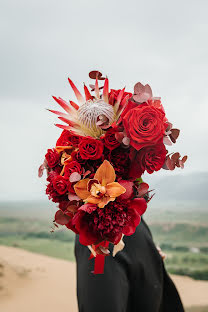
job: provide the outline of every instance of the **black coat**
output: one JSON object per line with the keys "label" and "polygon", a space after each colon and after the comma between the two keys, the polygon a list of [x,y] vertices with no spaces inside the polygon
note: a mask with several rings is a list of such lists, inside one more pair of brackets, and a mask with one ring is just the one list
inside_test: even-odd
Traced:
{"label": "black coat", "polygon": [[[124,236],[125,248],[114,257],[111,255],[106,257],[105,263],[104,274],[95,275],[90,272],[94,270],[94,259],[88,260],[90,253],[89,249],[79,243],[79,235],[76,236],[75,249],[75,253],[77,264],[77,291],[79,312],[165,312],[183,312],[184,310],[179,296],[174,284],[168,275],[164,267],[163,261],[156,248],[149,229],[143,219],[132,236]],[[112,251],[112,244],[110,247]]]}

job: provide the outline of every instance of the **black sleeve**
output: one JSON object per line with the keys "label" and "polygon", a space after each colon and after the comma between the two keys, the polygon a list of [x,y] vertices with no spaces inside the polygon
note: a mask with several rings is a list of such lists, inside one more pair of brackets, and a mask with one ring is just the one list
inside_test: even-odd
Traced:
{"label": "black sleeve", "polygon": [[75,253],[77,265],[77,293],[79,312],[107,312],[111,311],[116,312],[126,312],[127,310],[129,291],[129,285],[127,276],[123,265],[118,263],[115,258],[110,255],[105,258],[104,274],[94,275],[92,272],[94,268],[94,259],[89,260],[90,252],[88,248],[80,244],[78,236],[76,236],[75,249]]}

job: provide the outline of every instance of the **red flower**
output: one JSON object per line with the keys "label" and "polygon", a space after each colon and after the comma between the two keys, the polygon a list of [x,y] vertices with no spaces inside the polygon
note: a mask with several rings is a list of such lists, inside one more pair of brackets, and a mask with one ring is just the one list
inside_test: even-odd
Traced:
{"label": "red flower", "polygon": [[140,150],[137,152],[135,157],[132,161],[130,170],[129,175],[129,177],[136,178],[140,177],[145,171],[145,170],[150,174],[161,169],[165,162],[167,152],[162,140],[158,143],[158,144],[150,146],[145,147]]}
{"label": "red flower", "polygon": [[97,208],[95,204],[89,204],[81,206],[78,210],[78,213],[74,217],[72,222],[75,227],[79,233],[80,243],[84,245],[96,244],[104,240],[108,240],[114,244],[117,244],[121,238],[122,233],[126,235],[130,235],[134,233],[136,228],[140,222],[141,216],[145,211],[147,206],[146,201],[142,198],[138,198],[130,201],[118,201],[110,202],[106,205],[104,209]]}
{"label": "red flower", "polygon": [[48,196],[49,200],[51,200],[56,203],[60,202],[60,194],[58,194],[56,190],[54,188],[52,182],[51,182],[47,185],[46,189],[46,193]]}
{"label": "red flower", "polygon": [[165,114],[160,107],[157,102],[155,106],[153,101],[148,101],[148,103],[144,103],[137,106],[131,109],[124,115],[123,120],[124,127],[126,131],[127,135],[130,139],[130,144],[137,150],[139,150],[145,146],[149,146],[155,144],[164,136],[166,127],[167,127]]}
{"label": "red flower", "polygon": [[76,161],[71,161],[70,163],[65,166],[64,172],[64,176],[65,178],[69,178],[72,173],[74,172],[78,172],[80,175],[82,172],[82,168],[80,164]]}
{"label": "red flower", "polygon": [[[109,103],[114,106],[118,97],[119,94],[121,90],[120,89],[118,90],[111,89],[109,95]],[[130,99],[132,97],[132,93],[126,92],[124,92],[123,97],[121,99],[121,103],[122,105],[122,102],[127,96],[128,95]],[[123,106],[119,106],[121,107]]]}
{"label": "red flower", "polygon": [[46,189],[46,194],[47,194],[49,199],[56,203],[60,203],[68,198],[64,195],[59,194],[55,188],[54,187],[53,182],[55,178],[59,175],[53,171],[51,171],[48,176],[47,181],[49,182]]}
{"label": "red flower", "polygon": [[56,190],[58,194],[62,195],[66,193],[68,189],[68,184],[69,184],[67,180],[63,177],[59,175],[57,175],[52,181],[54,189]]}
{"label": "red flower", "polygon": [[81,137],[77,135],[76,135],[71,132],[67,130],[63,130],[63,132],[62,132],[60,137],[59,138],[56,143],[56,146],[72,146],[77,147],[79,143]]}
{"label": "red flower", "polygon": [[102,141],[95,139],[94,139],[91,137],[86,137],[82,138],[79,144],[79,150],[81,158],[86,159],[90,159],[94,160],[99,159],[102,155],[104,146],[103,145]]}
{"label": "red flower", "polygon": [[45,157],[47,161],[48,165],[50,168],[54,168],[57,164],[58,166],[59,160],[59,153],[54,149],[48,149],[46,154]]}
{"label": "red flower", "polygon": [[116,131],[113,129],[109,129],[105,134],[103,138],[104,144],[109,150],[112,150],[120,146],[120,144],[115,137],[115,135]]}
{"label": "red flower", "polygon": [[72,159],[76,161],[81,164],[85,164],[86,163],[86,159],[82,159],[81,155],[80,154],[79,150],[75,151],[74,150],[71,154]]}
{"label": "red flower", "polygon": [[115,170],[118,179],[118,177],[120,177],[124,178],[127,177],[130,165],[129,152],[127,149],[121,148],[115,148],[107,157],[107,158],[112,164]]}
{"label": "red flower", "polygon": [[130,201],[129,210],[129,218],[128,222],[122,232],[125,235],[129,236],[133,234],[135,232],[136,228],[139,224],[141,219],[140,216],[146,211],[147,205],[147,204],[144,198],[135,198],[134,200]]}

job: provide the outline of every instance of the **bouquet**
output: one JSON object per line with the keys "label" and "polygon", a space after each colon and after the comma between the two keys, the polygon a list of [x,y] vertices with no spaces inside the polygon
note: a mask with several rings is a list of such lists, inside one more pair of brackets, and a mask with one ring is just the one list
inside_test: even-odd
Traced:
{"label": "bouquet", "polygon": [[[109,254],[108,246],[110,242],[114,245],[113,256],[124,247],[123,236],[133,234],[147,208],[147,204],[151,198],[148,184],[143,182],[141,177],[144,172],[151,174],[162,169],[173,170],[177,167],[183,168],[188,156],[181,157],[179,153],[169,153],[166,146],[174,144],[179,135],[179,130],[173,127],[167,118],[160,97],[153,97],[151,86],[136,83],[133,93],[125,91],[125,88],[118,90],[113,89],[109,90],[109,79],[103,77],[99,71],[93,71],[89,73],[90,78],[94,80],[94,84],[90,84],[91,91],[84,85],[84,97],[79,91],[72,81],[68,79],[77,99],[78,103],[72,101],[66,102],[62,98],[52,97],[62,107],[65,112],[53,110],[48,110],[56,115],[64,124],[55,124],[63,130],[54,148],[48,149],[43,163],[38,170],[41,177],[45,168],[47,172],[47,182],[46,193],[51,200],[59,206],[55,215],[54,226],[62,225],[78,234],[80,243],[88,247],[91,251],[91,258],[95,256],[95,266],[94,273],[103,273],[105,255]],[[99,88],[99,82],[104,84]]]}

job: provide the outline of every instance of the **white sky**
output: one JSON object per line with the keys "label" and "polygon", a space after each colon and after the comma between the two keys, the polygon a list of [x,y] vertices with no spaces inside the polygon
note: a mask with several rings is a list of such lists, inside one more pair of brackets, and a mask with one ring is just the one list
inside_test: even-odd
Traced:
{"label": "white sky", "polygon": [[207,121],[208,105],[207,85],[208,63],[208,23],[207,19],[208,5],[207,0],[191,1],[131,1],[93,1],[69,0],[55,1],[1,0],[0,5],[0,101],[1,105],[0,124],[1,130],[0,199],[27,199],[44,198],[44,187],[45,179],[39,180],[37,176],[37,168],[42,161],[47,148],[53,147],[60,132],[53,124],[57,120],[44,109],[48,107],[58,109],[50,95],[61,96],[67,100],[73,96],[67,81],[68,75],[81,89],[83,81],[88,82],[88,72],[95,69],[99,70],[110,78],[110,87],[119,88],[126,86],[128,91],[132,91],[134,84],[139,81],[150,84],[155,96],[161,96],[168,118],[176,127],[181,129],[181,135],[176,145],[168,150],[189,154],[189,160],[182,174],[208,170],[207,154],[208,150],[206,142],[208,133]]}

